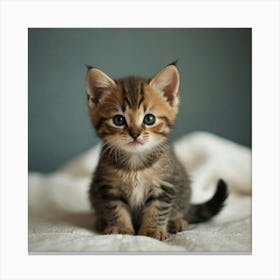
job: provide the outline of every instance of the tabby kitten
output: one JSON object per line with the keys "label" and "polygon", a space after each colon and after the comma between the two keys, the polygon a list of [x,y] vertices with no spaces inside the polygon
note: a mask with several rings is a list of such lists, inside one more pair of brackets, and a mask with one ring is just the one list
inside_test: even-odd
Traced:
{"label": "tabby kitten", "polygon": [[175,155],[169,137],[178,109],[178,102],[179,74],[175,64],[170,64],[157,73],[151,80],[137,77],[130,77],[114,80],[98,69],[93,67],[88,67],[86,82],[89,114],[97,135],[104,141],[98,165],[95,171],[90,188],[90,200],[96,215],[95,227],[97,231],[106,234],[136,234],[148,236],[161,240],[168,238],[171,234],[188,229],[188,222],[201,222],[209,219],[220,211],[227,196],[227,187],[221,179],[218,183],[217,190],[212,198],[205,203],[197,205],[190,205],[191,190],[190,185],[190,179],[184,168]]}

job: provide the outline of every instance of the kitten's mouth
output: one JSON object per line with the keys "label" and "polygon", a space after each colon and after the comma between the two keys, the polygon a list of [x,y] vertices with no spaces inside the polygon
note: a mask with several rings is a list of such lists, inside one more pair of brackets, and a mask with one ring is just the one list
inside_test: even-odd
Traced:
{"label": "kitten's mouth", "polygon": [[138,140],[134,140],[130,142],[127,144],[134,146],[143,145],[143,143]]}

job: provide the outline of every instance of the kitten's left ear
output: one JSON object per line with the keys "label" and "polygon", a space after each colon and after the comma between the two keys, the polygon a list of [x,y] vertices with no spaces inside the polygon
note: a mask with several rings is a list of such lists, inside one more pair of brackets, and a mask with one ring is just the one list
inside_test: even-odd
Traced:
{"label": "kitten's left ear", "polygon": [[178,100],[179,78],[179,73],[177,67],[172,64],[165,67],[156,74],[149,83],[151,87],[152,87],[157,91],[164,95],[168,102],[171,106],[175,106],[178,104]]}

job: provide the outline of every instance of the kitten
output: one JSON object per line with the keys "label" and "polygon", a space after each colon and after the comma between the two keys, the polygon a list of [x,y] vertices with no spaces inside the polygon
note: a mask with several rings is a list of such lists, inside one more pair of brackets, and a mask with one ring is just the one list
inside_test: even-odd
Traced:
{"label": "kitten", "polygon": [[205,203],[197,205],[190,205],[191,190],[190,185],[190,179],[184,168],[175,155],[169,137],[178,109],[178,102],[179,74],[175,62],[163,68],[150,80],[137,77],[130,77],[114,80],[98,69],[93,67],[88,67],[86,82],[89,115],[97,134],[103,141],[103,145],[99,161],[92,180],[89,193],[91,203],[95,211],[96,217],[95,227],[97,231],[106,234],[136,234],[148,236],[164,241],[171,234],[188,229],[188,223],[201,222],[209,219],[220,211],[227,196],[227,187],[223,180],[219,180],[214,197]]}

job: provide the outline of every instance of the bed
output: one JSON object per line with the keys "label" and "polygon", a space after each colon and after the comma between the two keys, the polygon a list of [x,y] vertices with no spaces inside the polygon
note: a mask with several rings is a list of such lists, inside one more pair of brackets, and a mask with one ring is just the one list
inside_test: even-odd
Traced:
{"label": "bed", "polygon": [[93,230],[94,214],[90,207],[87,194],[92,173],[97,163],[100,149],[100,144],[75,158],[54,172],[47,174],[35,172],[30,172],[28,178],[29,209],[28,214],[28,246],[30,254],[62,253],[85,254],[121,254],[133,253],[180,254],[199,254],[204,253],[215,254],[219,253],[228,254],[251,254],[251,150],[245,147],[215,135],[205,132],[194,132],[183,137],[175,143],[175,150],[178,156],[191,175],[193,183],[193,187],[192,202],[202,202],[212,196],[218,179],[222,178],[227,182],[230,193],[225,206],[221,213],[208,222],[189,226],[189,230],[175,234],[165,241],[159,241],[149,237],[141,236],[117,235],[100,235]]}

